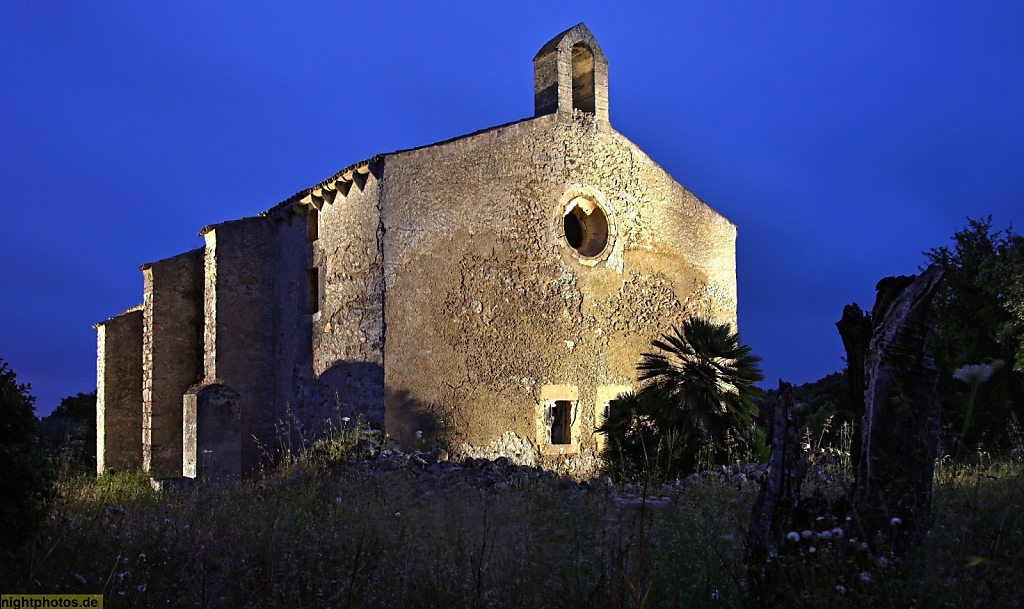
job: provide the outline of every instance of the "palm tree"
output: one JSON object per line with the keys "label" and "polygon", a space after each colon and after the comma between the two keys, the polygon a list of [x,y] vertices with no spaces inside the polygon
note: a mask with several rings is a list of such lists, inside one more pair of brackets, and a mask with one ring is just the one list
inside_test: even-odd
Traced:
{"label": "palm tree", "polygon": [[605,434],[606,440],[601,455],[605,468],[605,473],[617,480],[666,467],[661,461],[663,439],[656,426],[644,410],[638,395],[633,392],[619,394],[611,403],[607,414],[595,432]]}
{"label": "palm tree", "polygon": [[638,475],[671,478],[694,471],[699,464],[701,451],[707,447],[716,448],[725,444],[729,435],[750,445],[751,422],[757,409],[756,402],[761,392],[753,383],[764,378],[758,366],[760,358],[752,354],[749,347],[741,345],[737,334],[726,324],[717,324],[707,319],[692,318],[651,344],[660,352],[642,354],[638,369],[640,381],[643,385],[639,392],[623,394],[613,401],[608,415],[596,431],[605,434],[607,439],[602,456],[606,473],[616,478]]}
{"label": "palm tree", "polygon": [[743,434],[749,426],[757,410],[756,401],[761,391],[753,384],[764,378],[759,367],[760,358],[752,354],[750,347],[740,344],[738,334],[727,324],[719,324],[704,318],[690,318],[651,345],[660,352],[642,354],[638,367],[640,383],[645,383],[639,394],[644,410],[655,420],[662,433],[677,432],[687,443],[708,439],[721,447],[728,432]]}

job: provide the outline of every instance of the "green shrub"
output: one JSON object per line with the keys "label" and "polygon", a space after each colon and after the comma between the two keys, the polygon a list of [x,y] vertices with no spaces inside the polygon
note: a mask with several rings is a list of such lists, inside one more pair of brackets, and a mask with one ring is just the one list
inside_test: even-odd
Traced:
{"label": "green shrub", "polygon": [[642,354],[638,367],[641,390],[636,394],[623,394],[610,405],[608,417],[597,430],[607,436],[603,457],[609,474],[616,478],[638,476],[670,479],[693,472],[709,465],[751,458],[763,436],[755,431],[754,422],[760,390],[753,383],[764,378],[758,366],[759,358],[751,353],[728,324],[719,324],[703,318],[692,318],[651,344],[659,351]]}

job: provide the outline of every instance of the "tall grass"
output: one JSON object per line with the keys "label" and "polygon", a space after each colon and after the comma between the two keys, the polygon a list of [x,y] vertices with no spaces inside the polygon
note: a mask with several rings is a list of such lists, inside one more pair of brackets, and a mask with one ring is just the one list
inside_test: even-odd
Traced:
{"label": "tall grass", "polygon": [[[228,485],[204,485],[182,492],[155,492],[142,474],[122,474],[62,481],[55,510],[21,572],[4,574],[4,592],[103,593],[108,606],[469,607],[733,607],[742,605],[745,577],[742,544],[757,486],[696,477],[684,487],[631,490],[649,498],[638,505],[620,500],[628,490],[597,484],[587,487],[544,477],[514,474],[502,488],[481,488],[469,483],[439,485],[422,482],[410,471],[364,473],[321,451],[316,459],[295,459],[255,480]],[[819,523],[776,570],[795,605],[815,607],[1020,606],[1018,591],[1024,588],[1024,471],[1019,463],[996,463],[967,469],[940,462],[935,485],[935,523],[917,558],[896,564],[886,559],[884,545],[861,546],[859,541],[822,535],[833,523]],[[846,482],[841,472],[821,467],[817,485],[839,489]]]}

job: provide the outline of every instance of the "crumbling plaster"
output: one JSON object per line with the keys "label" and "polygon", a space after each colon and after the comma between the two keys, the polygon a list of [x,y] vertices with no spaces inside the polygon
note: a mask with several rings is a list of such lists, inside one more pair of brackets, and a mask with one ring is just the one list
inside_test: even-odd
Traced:
{"label": "crumbling plaster", "polygon": [[[386,159],[384,205],[386,322],[385,381],[389,391],[407,391],[402,408],[386,402],[389,433],[407,443],[418,426],[434,425],[457,441],[483,445],[509,429],[522,437],[532,437],[540,402],[536,388],[551,383],[578,385],[581,403],[595,403],[598,385],[631,385],[638,356],[654,338],[689,315],[704,314],[735,324],[734,226],[680,186],[628,140],[589,116],[576,112],[573,116],[547,115],[426,148],[393,154]],[[616,229],[610,254],[601,262],[582,261],[561,235],[559,204],[566,192],[588,190],[599,192]],[[593,408],[580,408],[584,428],[594,429]],[[589,433],[579,438],[584,447],[596,446]]]}

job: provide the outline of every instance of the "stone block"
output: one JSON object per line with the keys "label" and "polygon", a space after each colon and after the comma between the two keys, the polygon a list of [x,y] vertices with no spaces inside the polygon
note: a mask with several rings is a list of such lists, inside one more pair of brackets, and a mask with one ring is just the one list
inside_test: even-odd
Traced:
{"label": "stone block", "polygon": [[143,317],[141,307],[136,307],[106,321],[96,324],[97,342],[97,474],[101,475],[111,470],[128,470],[142,467],[142,339]]}
{"label": "stone block", "polygon": [[182,450],[182,395],[200,380],[202,356],[201,329],[202,324],[201,307],[203,289],[202,276],[202,248],[143,266],[144,290],[143,373],[142,398],[143,469],[156,477],[181,476]]}

